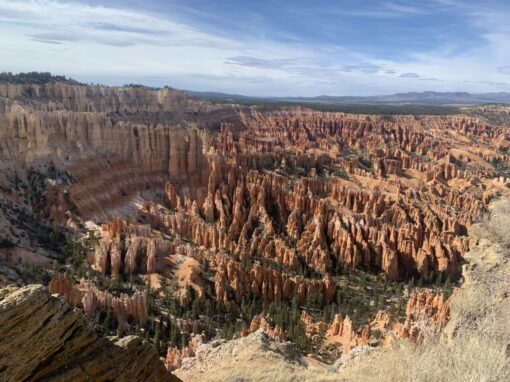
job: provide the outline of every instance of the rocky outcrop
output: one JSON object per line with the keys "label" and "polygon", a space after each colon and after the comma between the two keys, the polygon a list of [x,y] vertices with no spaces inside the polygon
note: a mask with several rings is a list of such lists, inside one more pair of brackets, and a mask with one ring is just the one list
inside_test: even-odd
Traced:
{"label": "rocky outcrop", "polygon": [[363,327],[359,333],[354,330],[352,322],[348,316],[343,319],[340,314],[336,314],[328,328],[326,334],[326,341],[331,344],[337,343],[341,345],[343,354],[347,354],[353,347],[367,345],[370,335],[370,328],[367,326]]}
{"label": "rocky outcrop", "polygon": [[443,294],[437,294],[427,291],[419,293],[415,292],[411,294],[406,307],[406,316],[410,319],[424,322],[429,326],[442,327],[446,324],[450,317],[450,308],[448,304],[445,300]]}
{"label": "rocky outcrop", "polygon": [[268,337],[264,332],[260,330],[247,336],[234,339],[230,341],[222,340],[216,340],[206,343],[199,344],[195,350],[195,356],[182,359],[181,365],[178,369],[174,371],[176,375],[186,381],[191,381],[207,379],[207,380],[230,379],[225,374],[215,374],[217,370],[222,369],[226,367],[235,373],[239,372],[247,366],[250,368],[256,367],[260,369],[267,367],[272,367],[276,363],[282,362],[282,365],[296,366],[303,370],[303,363],[298,353],[290,342],[283,342],[274,340]]}
{"label": "rocky outcrop", "polygon": [[125,329],[129,327],[128,320],[130,318],[144,324],[148,318],[148,311],[146,299],[146,295],[140,292],[136,292],[131,296],[122,293],[118,298],[107,292],[101,291],[89,280],[82,279],[80,284],[71,284],[64,275],[64,277],[50,280],[48,288],[50,293],[62,295],[70,304],[81,307],[89,318],[94,317],[97,311],[105,311],[112,309],[114,317],[121,328]]}
{"label": "rocky outcrop", "polygon": [[277,325],[275,325],[271,322],[270,318],[263,315],[255,315],[251,321],[249,326],[244,329],[241,334],[243,336],[247,336],[260,330],[266,334],[269,337],[275,340],[283,341],[287,339],[286,335],[283,329]]}
{"label": "rocky outcrop", "polygon": [[164,365],[169,372],[173,371],[181,367],[183,359],[195,356],[194,349],[190,344],[181,349],[174,347],[169,347],[164,361]]}
{"label": "rocky outcrop", "polygon": [[388,328],[391,320],[389,313],[383,310],[379,310],[370,322],[370,327],[372,330],[376,330],[382,333]]}
{"label": "rocky outcrop", "polygon": [[[410,340],[415,343],[421,342],[425,335],[430,337],[440,332],[448,322],[450,317],[450,307],[441,294],[425,290],[421,292],[413,292],[407,302],[405,319],[401,322],[397,322],[390,328],[391,318],[388,312],[381,310],[367,323],[355,329],[349,316],[343,317],[339,314],[335,314],[331,322],[315,321],[304,311],[301,316],[301,321],[304,325],[306,336],[313,338],[324,332],[324,347],[340,347],[344,355],[349,353],[354,348],[361,348],[366,345],[390,347],[394,338]],[[377,332],[378,336],[374,337],[372,332]]]}
{"label": "rocky outcrop", "polygon": [[444,299],[443,294],[436,294],[426,291],[419,293],[414,292],[409,299],[406,308],[406,318],[404,323],[398,322],[393,326],[393,334],[398,338],[409,339],[415,342],[419,342],[423,341],[425,335],[430,336],[436,334],[444,328],[450,317],[450,308],[448,304]]}
{"label": "rocky outcrop", "polygon": [[370,327],[366,325],[357,330],[353,326],[352,320],[347,315],[344,319],[340,314],[335,314],[331,322],[329,323],[321,321],[314,322],[311,316],[307,312],[302,312],[301,321],[305,329],[305,332],[308,337],[313,338],[320,335],[324,335],[324,346],[327,347],[339,348],[344,355],[350,352],[352,348],[366,345],[370,338]]}
{"label": "rocky outcrop", "polygon": [[93,266],[98,272],[116,277],[122,274],[127,276],[139,273],[150,273],[158,271],[159,260],[164,256],[169,254],[173,248],[170,241],[152,235],[152,230],[150,225],[129,224],[121,219],[115,218],[102,225],[102,236],[98,244],[95,249],[93,257]]}
{"label": "rocky outcrop", "polygon": [[203,345],[204,341],[202,335],[196,335],[192,337],[188,344],[181,349],[177,347],[172,346],[168,347],[166,356],[163,362],[168,371],[172,371],[177,369],[181,367],[183,360],[187,358],[194,357],[195,353],[199,346]]}
{"label": "rocky outcrop", "polygon": [[58,298],[50,296],[45,287],[38,285],[31,285],[21,288],[6,288],[0,290],[0,378],[4,381],[38,381],[42,380],[63,381],[178,381],[176,377],[167,372],[158,357],[156,350],[137,337],[131,336],[111,340],[97,336],[84,320],[80,313],[72,310],[69,305]]}

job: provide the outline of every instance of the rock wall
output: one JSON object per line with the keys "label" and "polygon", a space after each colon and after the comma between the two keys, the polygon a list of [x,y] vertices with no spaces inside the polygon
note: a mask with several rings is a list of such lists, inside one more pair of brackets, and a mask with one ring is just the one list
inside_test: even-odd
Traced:
{"label": "rock wall", "polygon": [[[0,103],[4,103],[4,109],[0,116],[0,166],[8,168],[0,179],[0,185],[9,190],[14,182],[22,182],[28,187],[30,171],[35,171],[66,188],[66,204],[62,201],[48,200],[44,215],[61,224],[66,222],[65,217],[47,210],[75,210],[83,218],[103,219],[110,216],[110,211],[130,203],[135,198],[157,199],[161,195],[165,180],[192,180],[199,185],[209,170],[202,154],[206,150],[203,131],[197,131],[199,120],[196,116],[199,112],[205,115],[215,110],[211,105],[189,100],[183,92],[167,89],[157,91],[140,88],[121,88],[93,87],[59,84],[42,86],[34,85],[12,85],[0,84]],[[67,175],[65,183],[48,170],[50,164]],[[6,191],[21,204],[27,202],[14,190]],[[179,122],[184,114],[190,116],[185,128]]]}
{"label": "rock wall", "polygon": [[60,83],[43,85],[29,84],[0,84],[0,97],[28,104],[35,108],[50,111],[68,110],[74,112],[103,113],[112,113],[171,112],[188,110],[197,111],[205,111],[213,107],[208,103],[190,100],[185,92],[169,88],[154,90],[143,87],[115,87],[65,84]]}
{"label": "rock wall", "polygon": [[164,364],[168,371],[172,371],[180,368],[184,359],[194,357],[196,351],[199,346],[203,344],[203,340],[201,336],[197,335],[190,340],[188,344],[181,349],[171,346],[167,349],[167,353],[164,360]]}

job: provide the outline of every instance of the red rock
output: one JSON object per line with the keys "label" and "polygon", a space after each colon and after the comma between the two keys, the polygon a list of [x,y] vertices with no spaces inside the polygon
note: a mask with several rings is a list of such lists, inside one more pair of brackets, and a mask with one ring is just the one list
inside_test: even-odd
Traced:
{"label": "red rock", "polygon": [[246,336],[259,330],[261,330],[271,338],[278,340],[283,341],[287,339],[286,335],[284,331],[280,326],[274,325],[268,317],[260,315],[255,315],[252,319],[249,326],[244,329],[241,334],[242,336]]}
{"label": "red rock", "polygon": [[79,285],[69,284],[65,276],[61,278],[51,280],[48,287],[51,294],[59,294],[66,298],[71,304],[82,307],[88,316],[92,318],[97,310],[105,311],[112,307],[114,317],[122,328],[128,327],[127,321],[129,317],[143,323],[148,319],[148,312],[145,294],[137,292],[130,296],[123,294],[119,297],[115,297],[107,292],[101,291],[89,281],[82,279]]}

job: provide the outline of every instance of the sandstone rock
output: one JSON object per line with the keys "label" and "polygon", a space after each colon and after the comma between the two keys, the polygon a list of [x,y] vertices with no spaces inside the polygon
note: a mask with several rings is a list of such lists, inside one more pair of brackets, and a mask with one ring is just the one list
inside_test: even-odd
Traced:
{"label": "sandstone rock", "polygon": [[260,315],[255,315],[252,320],[250,324],[241,334],[243,336],[247,336],[260,330],[264,332],[267,336],[273,339],[283,341],[287,339],[284,330],[280,327],[271,323],[268,317]]}
{"label": "sandstone rock", "polygon": [[229,299],[229,294],[232,293],[236,301],[240,302],[243,296],[253,294],[261,297],[264,301],[269,302],[284,300],[289,301],[295,297],[300,304],[304,304],[308,296],[319,295],[325,305],[332,302],[336,291],[336,286],[327,275],[323,280],[309,280],[299,276],[292,277],[286,274],[280,273],[270,268],[265,268],[256,263],[250,270],[245,270],[240,263],[221,256],[214,258],[214,264],[217,268],[215,276],[215,287],[216,297],[220,300],[226,303]]}
{"label": "sandstone rock", "polygon": [[70,284],[65,276],[50,281],[48,288],[50,293],[62,295],[70,304],[83,308],[86,315],[92,318],[97,310],[107,311],[110,307],[113,311],[114,317],[122,328],[128,328],[127,322],[130,317],[142,323],[148,320],[148,312],[145,294],[137,292],[130,296],[123,294],[119,297],[115,297],[107,292],[101,291],[90,281],[82,279],[79,285]]}
{"label": "sandstone rock", "polygon": [[152,235],[151,229],[150,225],[144,225],[128,224],[121,219],[117,218],[106,222],[102,226],[102,237],[94,252],[93,259],[93,265],[95,269],[102,273],[115,277],[121,274],[129,275],[139,273],[152,273],[158,271],[159,259],[170,253],[173,244],[169,241]]}
{"label": "sandstone rock", "polygon": [[[100,242],[90,257],[93,268],[108,276],[161,272],[161,259],[174,252],[178,241],[186,242],[182,254],[199,264],[207,257],[214,275],[214,296],[222,301],[239,300],[248,295],[260,296],[265,302],[297,300],[302,304],[310,297],[320,293],[324,305],[334,301],[336,286],[331,275],[340,267],[352,267],[371,272],[383,272],[394,281],[411,275],[459,277],[462,257],[471,247],[466,230],[487,208],[493,195],[509,193],[508,180],[495,164],[510,164],[505,148],[510,147],[507,128],[465,115],[441,116],[373,116],[318,112],[297,108],[274,110],[213,105],[188,99],[184,93],[170,89],[109,88],[54,84],[43,86],[1,84],[0,89],[0,201],[6,205],[16,204],[40,217],[76,230],[87,219],[102,224]],[[64,281],[54,280],[50,287],[89,313],[112,306],[121,322],[129,316],[143,319],[142,296],[114,298],[89,286],[69,286]],[[415,322],[423,320],[440,328],[448,318],[448,309],[440,297],[411,296],[408,320],[395,330],[403,336],[416,337]],[[327,324],[345,350],[367,341],[368,327],[354,328],[348,319],[340,317]],[[180,285],[204,294],[196,267]],[[389,318],[381,313],[370,327],[387,328]],[[12,214],[6,220],[5,231],[21,225]]]}

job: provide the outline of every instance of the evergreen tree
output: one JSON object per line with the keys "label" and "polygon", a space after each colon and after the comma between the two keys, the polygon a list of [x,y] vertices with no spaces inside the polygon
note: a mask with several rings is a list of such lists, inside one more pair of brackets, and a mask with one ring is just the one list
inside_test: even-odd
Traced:
{"label": "evergreen tree", "polygon": [[52,268],[54,278],[55,276],[56,278],[59,274],[60,272],[60,266],[57,260],[54,260]]}
{"label": "evergreen tree", "polygon": [[108,334],[110,329],[112,318],[112,309],[110,308],[108,308],[103,324],[103,332],[106,334]]}
{"label": "evergreen tree", "polygon": [[159,323],[155,326],[153,342],[157,349],[158,347],[158,350],[160,346],[161,334],[160,325]]}
{"label": "evergreen tree", "polygon": [[191,316],[194,318],[198,318],[201,310],[200,307],[200,302],[197,296],[196,295],[194,301],[193,299],[192,308],[192,312]]}

